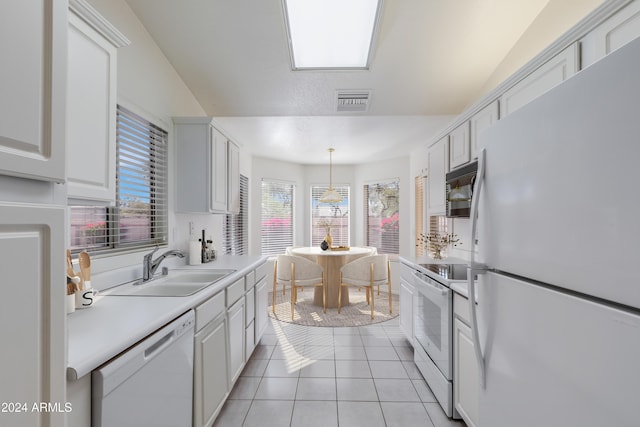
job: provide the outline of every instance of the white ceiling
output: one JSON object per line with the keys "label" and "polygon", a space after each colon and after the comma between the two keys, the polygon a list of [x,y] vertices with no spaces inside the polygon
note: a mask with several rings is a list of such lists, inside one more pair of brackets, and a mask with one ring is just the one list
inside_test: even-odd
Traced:
{"label": "white ceiling", "polygon": [[[404,155],[429,140],[467,106],[479,98],[485,83],[519,38],[550,0],[385,0],[371,68],[367,71],[291,71],[281,0],[126,0],[132,9],[178,72],[208,115],[214,116],[223,129],[245,149],[256,155],[306,164],[328,163],[327,147],[335,147],[334,162],[345,164],[369,162]],[[366,89],[372,92],[368,113],[349,114],[335,112],[335,94],[337,89]]]}

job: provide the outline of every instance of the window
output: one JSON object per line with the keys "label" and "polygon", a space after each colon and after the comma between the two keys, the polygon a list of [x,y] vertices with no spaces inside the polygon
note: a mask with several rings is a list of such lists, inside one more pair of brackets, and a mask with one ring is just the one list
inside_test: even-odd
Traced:
{"label": "window", "polygon": [[399,254],[399,180],[393,180],[391,181],[364,185],[364,206],[365,228],[365,237],[366,245],[376,247],[379,253],[395,254]]}
{"label": "window", "polygon": [[424,178],[418,175],[415,179],[415,232],[416,250],[415,252],[416,256],[420,256],[425,255],[424,245],[417,243],[420,242],[419,237],[421,234],[425,234],[424,227]]}
{"label": "window", "polygon": [[223,248],[225,254],[244,255],[248,254],[248,220],[247,216],[248,198],[248,179],[245,175],[240,175],[240,210],[238,214],[230,214],[225,216],[224,223]]}
{"label": "window", "polygon": [[99,251],[114,249],[124,249],[166,244],[168,239],[167,172],[167,132],[125,108],[118,106],[117,110],[116,159],[116,203],[114,207],[74,207],[70,208],[71,228],[71,250]]}
{"label": "window", "polygon": [[263,255],[271,255],[284,254],[287,246],[293,246],[293,222],[294,200],[294,184],[279,181],[266,180],[262,179],[262,199],[261,208],[262,212],[261,223],[261,251]]}
{"label": "window", "polygon": [[328,189],[327,185],[311,187],[311,246],[319,246],[323,240],[329,227],[332,240],[332,246],[349,246],[350,239],[349,216],[349,195],[350,193],[348,185],[337,185],[332,188],[342,196],[342,200],[340,203],[326,204],[318,201],[322,194]]}

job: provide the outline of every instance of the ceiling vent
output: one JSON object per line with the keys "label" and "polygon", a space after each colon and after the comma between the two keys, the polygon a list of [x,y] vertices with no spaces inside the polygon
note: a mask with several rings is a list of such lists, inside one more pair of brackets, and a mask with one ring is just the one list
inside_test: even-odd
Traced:
{"label": "ceiling vent", "polygon": [[370,96],[370,91],[337,91],[337,97],[336,112],[364,112],[368,111],[368,108]]}

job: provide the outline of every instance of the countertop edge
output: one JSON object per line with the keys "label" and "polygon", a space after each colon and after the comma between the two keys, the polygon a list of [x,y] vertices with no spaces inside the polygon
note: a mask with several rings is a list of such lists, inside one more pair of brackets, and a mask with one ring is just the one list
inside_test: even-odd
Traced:
{"label": "countertop edge", "polygon": [[417,257],[399,256],[400,262],[424,273],[436,280],[446,283],[450,288],[450,289],[468,299],[467,281],[453,280],[448,280],[425,268],[419,265],[422,263],[441,264],[469,264],[470,261],[459,258],[452,257],[441,260],[437,260],[427,257]]}
{"label": "countertop edge", "polygon": [[[168,297],[104,296],[91,308],[77,311],[67,316],[68,346],[66,377],[68,381],[74,381],[83,377],[148,336],[160,328],[191,309],[196,307],[267,261],[267,256],[251,256],[249,257],[222,257],[212,263],[183,267],[190,269],[232,269],[237,270],[220,281],[189,297]],[[86,326],[96,322],[103,322],[111,317],[122,317],[122,312],[118,309],[123,309],[128,314],[132,314],[130,310],[140,304],[143,298],[148,303],[145,307],[146,318],[138,319],[135,327],[125,330],[110,331],[104,324],[95,332],[87,331]],[[94,347],[86,342],[91,340],[101,343]],[[85,345],[91,348],[85,350]],[[102,342],[99,338],[106,338]],[[112,299],[104,301],[103,298]],[[123,324],[122,318],[119,325]]]}

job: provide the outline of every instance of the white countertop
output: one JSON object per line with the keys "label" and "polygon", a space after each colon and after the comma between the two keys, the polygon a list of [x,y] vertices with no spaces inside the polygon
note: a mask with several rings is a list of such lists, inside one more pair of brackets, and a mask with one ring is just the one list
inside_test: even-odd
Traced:
{"label": "white countertop", "polygon": [[444,282],[455,292],[467,298],[468,298],[468,288],[467,281],[453,280],[446,279],[423,267],[419,264],[469,264],[469,261],[460,258],[450,257],[438,260],[425,256],[420,257],[408,256],[400,256],[400,261],[405,264],[410,266],[439,281]]}
{"label": "white countertop", "polygon": [[68,340],[68,352],[67,375],[68,380],[75,380],[82,377],[166,324],[205,301],[266,261],[266,256],[222,256],[216,261],[195,266],[185,266],[179,268],[200,269],[232,269],[236,271],[218,282],[192,295],[184,297],[116,296],[97,296],[93,306],[86,309],[79,309],[67,316]]}

